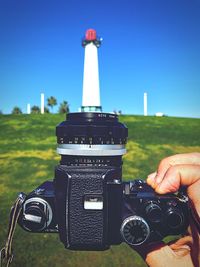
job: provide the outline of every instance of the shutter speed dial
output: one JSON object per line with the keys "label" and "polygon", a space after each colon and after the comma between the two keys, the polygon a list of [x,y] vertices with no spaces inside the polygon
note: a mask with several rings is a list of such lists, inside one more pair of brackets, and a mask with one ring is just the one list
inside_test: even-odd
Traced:
{"label": "shutter speed dial", "polygon": [[125,242],[129,244],[130,245],[140,245],[145,242],[148,238],[150,234],[150,230],[149,226],[145,220],[142,217],[133,215],[135,216],[133,216],[127,217],[123,222],[121,228],[121,234]]}

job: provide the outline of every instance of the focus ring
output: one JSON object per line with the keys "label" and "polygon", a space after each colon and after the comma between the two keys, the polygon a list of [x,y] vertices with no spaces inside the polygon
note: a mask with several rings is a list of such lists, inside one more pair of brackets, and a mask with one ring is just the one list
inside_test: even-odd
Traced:
{"label": "focus ring", "polygon": [[118,116],[107,113],[99,113],[84,112],[80,113],[69,113],[67,120],[59,124],[56,128],[57,144],[85,144],[102,145],[111,144],[109,145],[122,144],[126,144],[128,134],[128,130],[126,126],[118,121]]}

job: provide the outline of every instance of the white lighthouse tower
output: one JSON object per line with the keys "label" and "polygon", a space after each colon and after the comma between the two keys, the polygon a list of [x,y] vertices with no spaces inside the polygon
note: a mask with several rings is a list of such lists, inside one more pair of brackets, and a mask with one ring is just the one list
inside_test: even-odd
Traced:
{"label": "white lighthouse tower", "polygon": [[97,51],[101,44],[101,40],[97,38],[96,31],[92,29],[88,29],[82,42],[82,45],[85,49],[84,67],[83,84],[83,89],[82,104],[81,111],[84,112],[101,112],[102,108],[100,102],[100,93],[99,80],[98,59],[98,51]]}

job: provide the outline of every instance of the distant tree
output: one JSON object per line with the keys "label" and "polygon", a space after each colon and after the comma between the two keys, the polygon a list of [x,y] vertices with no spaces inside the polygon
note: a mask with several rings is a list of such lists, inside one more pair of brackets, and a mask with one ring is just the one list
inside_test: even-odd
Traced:
{"label": "distant tree", "polygon": [[50,113],[49,108],[45,106],[44,109],[44,113]]}
{"label": "distant tree", "polygon": [[3,112],[4,111],[0,110],[0,114],[3,114]]}
{"label": "distant tree", "polygon": [[39,114],[40,112],[40,108],[38,106],[34,105],[35,106],[31,107],[31,114]]}
{"label": "distant tree", "polygon": [[47,105],[51,107],[51,108],[53,112],[53,107],[57,105],[57,101],[55,97],[51,96],[51,97],[47,99]]}
{"label": "distant tree", "polygon": [[15,106],[12,111],[12,114],[22,114],[22,111],[19,107]]}
{"label": "distant tree", "polygon": [[70,112],[69,107],[69,105],[67,101],[62,101],[64,102],[60,103],[59,109],[59,113],[61,114],[64,113],[68,114]]}

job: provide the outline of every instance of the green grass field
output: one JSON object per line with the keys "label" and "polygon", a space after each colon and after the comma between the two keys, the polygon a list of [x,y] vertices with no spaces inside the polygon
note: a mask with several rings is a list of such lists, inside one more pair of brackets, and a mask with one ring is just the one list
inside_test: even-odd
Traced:
{"label": "green grass field", "polygon": [[[58,115],[49,114],[45,115],[0,115],[0,247],[2,247],[6,238],[8,220],[10,208],[20,191],[30,192],[44,181],[53,178],[54,171],[54,167],[59,161],[59,157],[55,151],[56,147],[55,126],[60,122],[64,120],[64,115]],[[124,157],[123,174],[123,178],[126,180],[140,177],[145,179],[148,174],[156,170],[156,166],[162,158],[177,153],[181,153],[197,151],[200,152],[200,119],[190,119],[165,117],[121,116],[120,120],[128,126],[129,130],[129,138],[127,146],[127,153]],[[65,267],[95,267],[99,266],[106,267],[126,267],[135,266],[137,267],[146,266],[139,256],[125,244],[118,246],[113,246],[110,250],[103,252],[74,252],[65,250],[59,239],[58,235],[54,234],[30,234],[17,227],[16,234],[14,240],[14,249],[15,257],[12,266],[15,267]]]}

